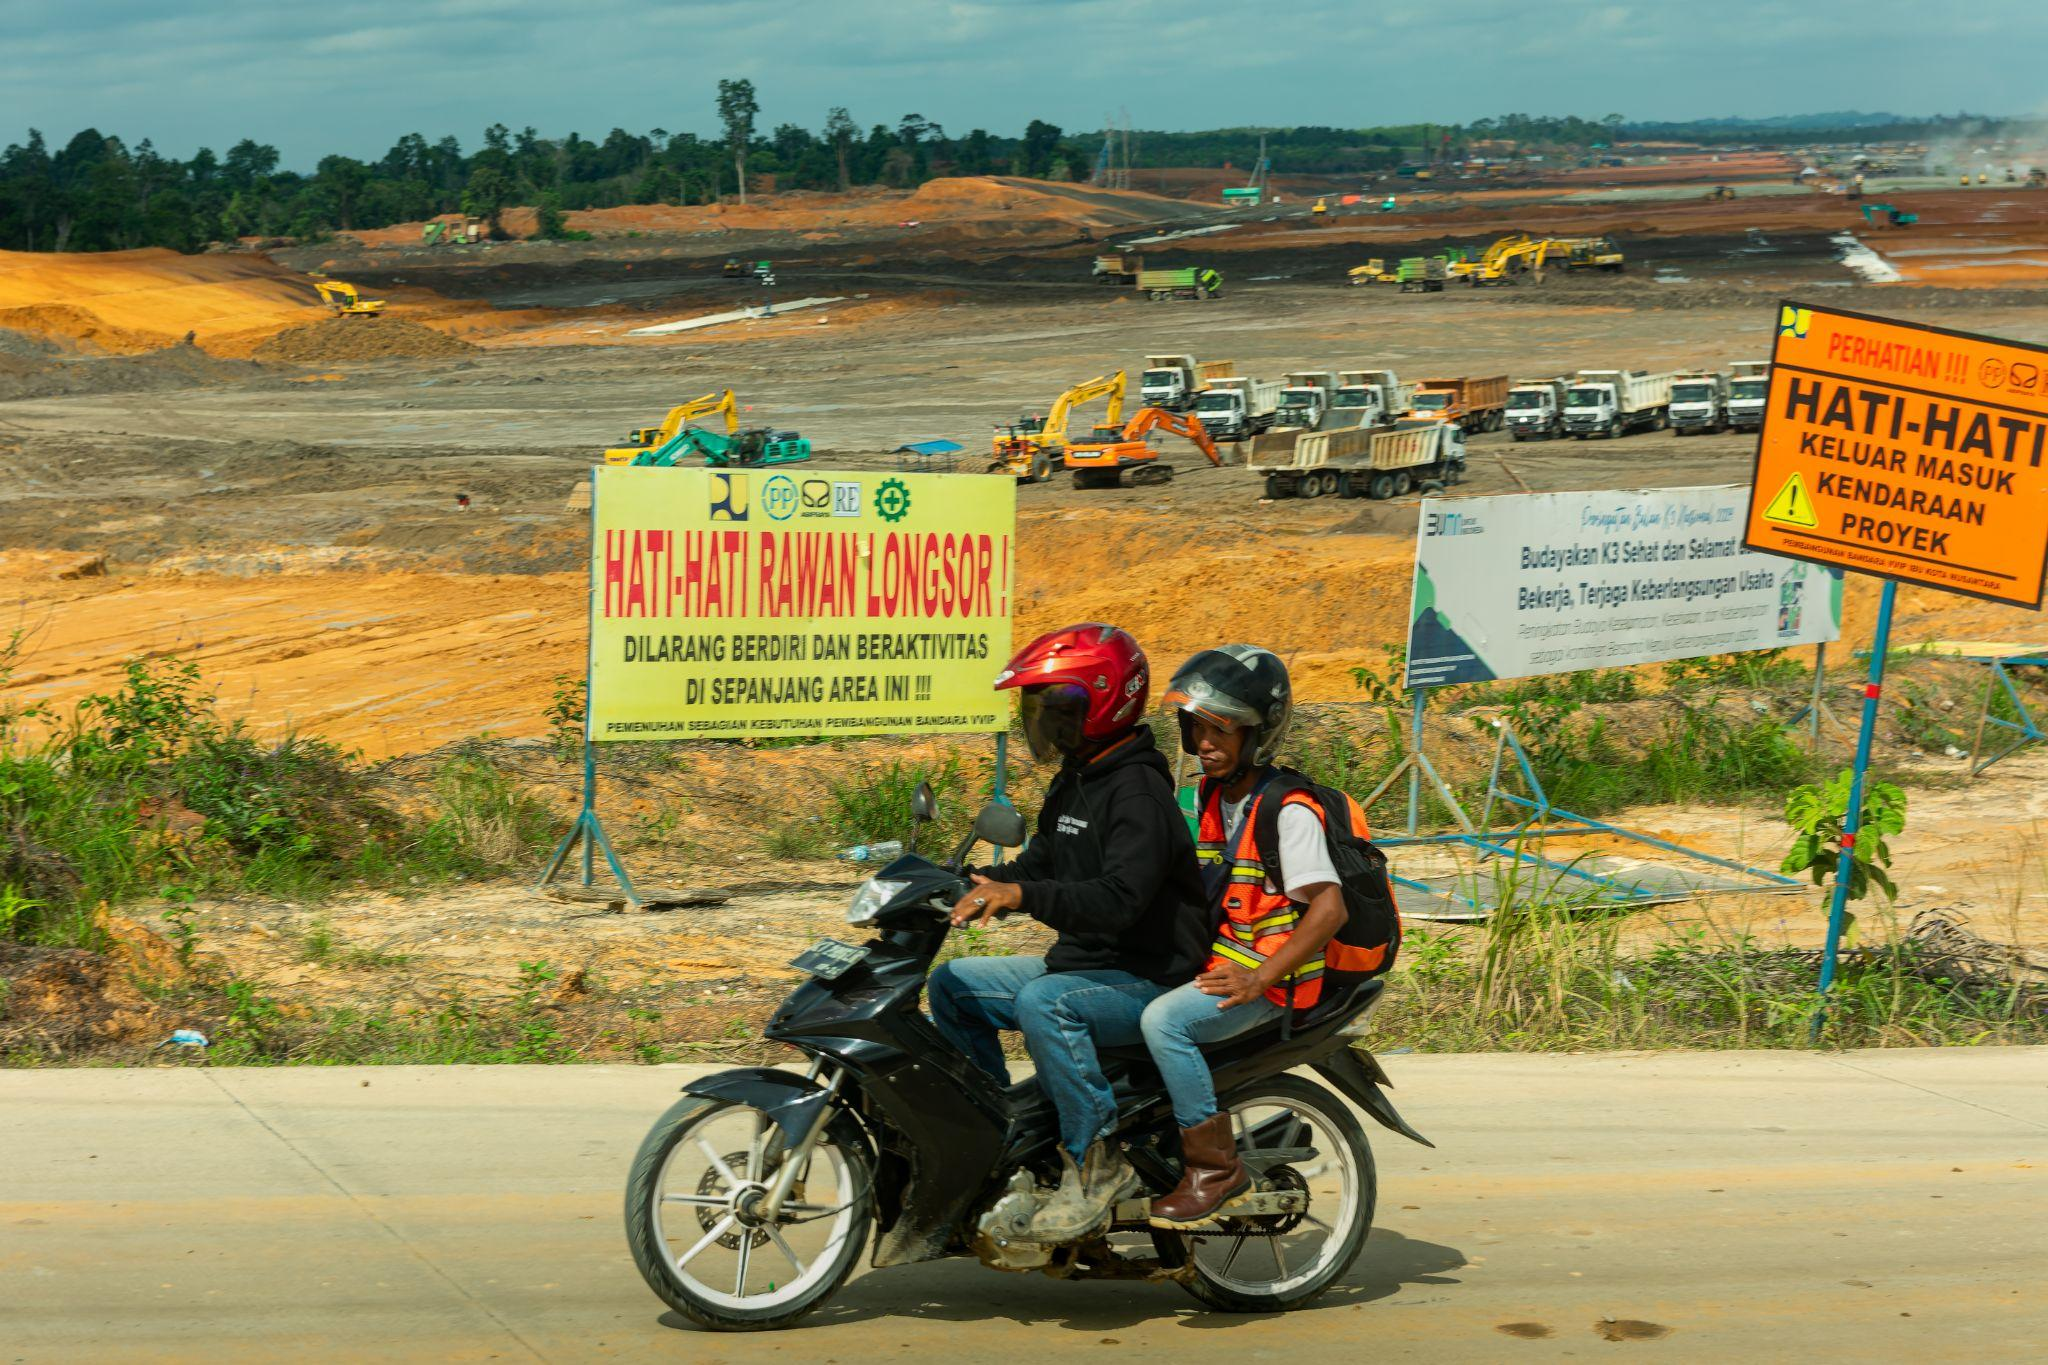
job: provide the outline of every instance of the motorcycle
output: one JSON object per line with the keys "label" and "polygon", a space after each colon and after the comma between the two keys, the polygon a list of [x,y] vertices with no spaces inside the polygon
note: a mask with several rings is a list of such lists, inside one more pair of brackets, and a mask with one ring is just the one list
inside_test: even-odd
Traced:
{"label": "motorcycle", "polygon": [[[963,861],[977,842],[1013,849],[1025,843],[1024,818],[1009,804],[990,802],[944,864],[917,855],[914,831],[937,814],[928,786],[914,794],[911,848],[855,891],[846,920],[875,934],[861,945],[827,938],[792,960],[806,978],[775,1011],[763,1034],[809,1056],[807,1072],[743,1066],[692,1082],[649,1132],[632,1162],[625,1197],[626,1234],[636,1267],[661,1301],[708,1329],[755,1330],[787,1327],[837,1292],[873,1235],[875,1268],[970,1254],[994,1269],[1060,1277],[1172,1281],[1214,1309],[1262,1313],[1296,1308],[1322,1293],[1351,1267],[1371,1228],[1377,1181],[1367,1134],[1340,1094],[1388,1129],[1430,1147],[1384,1096],[1385,1070],[1354,1041],[1384,986],[1377,978],[1331,992],[1284,1031],[1276,1025],[1215,1046],[1207,1054],[1255,1186],[1200,1229],[1168,1231],[1148,1226],[1149,1200],[1179,1183],[1178,1130],[1162,1083],[1143,1046],[1099,1050],[1118,1102],[1115,1136],[1145,1185],[1086,1236],[1057,1246],[1029,1239],[1031,1215],[1060,1175],[1056,1113],[1033,1079],[1005,1088],[942,1037],[918,1007],[924,982],[950,931],[949,908],[968,890]],[[1310,1068],[1327,1086],[1291,1072]]]}

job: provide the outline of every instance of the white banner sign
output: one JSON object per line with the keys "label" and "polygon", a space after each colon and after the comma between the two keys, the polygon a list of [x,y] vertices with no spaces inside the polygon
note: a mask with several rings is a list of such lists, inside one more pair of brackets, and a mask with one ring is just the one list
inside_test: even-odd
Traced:
{"label": "white banner sign", "polygon": [[1427,499],[1422,501],[1408,647],[1407,685],[1421,687],[1609,667],[1830,641],[1840,638],[1842,580],[1840,571],[1742,549],[1748,486]]}

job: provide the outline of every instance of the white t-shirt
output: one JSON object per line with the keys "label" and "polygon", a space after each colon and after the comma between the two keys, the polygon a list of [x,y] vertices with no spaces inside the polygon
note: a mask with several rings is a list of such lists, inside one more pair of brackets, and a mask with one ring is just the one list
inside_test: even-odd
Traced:
{"label": "white t-shirt", "polygon": [[[1298,894],[1303,888],[1324,883],[1336,884],[1339,879],[1329,855],[1324,827],[1312,809],[1298,803],[1282,807],[1278,822],[1278,853],[1286,882],[1285,893],[1295,900],[1304,899]],[[1247,795],[1243,802],[1220,802],[1226,849],[1234,847],[1251,797]],[[1269,876],[1264,889],[1276,895],[1280,890]]]}

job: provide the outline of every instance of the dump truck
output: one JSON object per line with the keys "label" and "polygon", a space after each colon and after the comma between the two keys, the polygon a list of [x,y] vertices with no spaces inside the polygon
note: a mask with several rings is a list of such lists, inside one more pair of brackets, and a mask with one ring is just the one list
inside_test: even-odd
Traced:
{"label": "dump truck", "polygon": [[1331,410],[1324,423],[1325,428],[1380,427],[1389,425],[1406,413],[1412,404],[1415,386],[1401,383],[1392,370],[1354,370],[1339,372],[1337,389],[1332,396]]}
{"label": "dump truck", "polygon": [[1581,441],[1594,436],[1616,437],[1634,431],[1660,428],[1667,424],[1673,374],[1638,370],[1595,369],[1578,371],[1567,394],[1565,425],[1568,432]]}
{"label": "dump truck", "polygon": [[1696,372],[1675,376],[1671,386],[1669,410],[1670,427],[1679,434],[1700,433],[1717,433],[1727,429],[1729,382],[1727,375],[1716,372]]}
{"label": "dump truck", "polygon": [[1201,390],[1210,380],[1235,374],[1236,366],[1232,361],[1212,361],[1198,364],[1192,355],[1146,355],[1144,369],[1141,375],[1140,395],[1143,405],[1164,408],[1170,411],[1186,411],[1193,406]]}
{"label": "dump truck", "polygon": [[1507,395],[1504,423],[1513,441],[1520,442],[1535,439],[1551,439],[1564,433],[1562,415],[1569,381],[1563,378],[1516,380]]}
{"label": "dump truck", "polygon": [[1336,373],[1328,371],[1288,372],[1283,376],[1280,403],[1275,419],[1275,427],[1309,430],[1320,430],[1329,412],[1338,381]]}
{"label": "dump truck", "polygon": [[1241,376],[1227,376],[1210,380],[1208,386],[1198,396],[1195,408],[1197,417],[1215,440],[1241,440],[1268,430],[1274,425],[1282,386],[1278,381],[1263,381]]}
{"label": "dump truck", "polygon": [[1401,259],[1397,272],[1397,278],[1402,292],[1442,292],[1448,277],[1448,265],[1442,257],[1416,257]]}
{"label": "dump truck", "polygon": [[1094,257],[1092,276],[1095,282],[1102,285],[1123,286],[1134,284],[1143,268],[1143,257],[1142,253],[1117,252],[1100,254]]}
{"label": "dump truck", "polygon": [[1426,378],[1418,385],[1410,406],[1410,415],[1454,422],[1466,433],[1500,430],[1503,422],[1509,377],[1503,375],[1487,377]]}
{"label": "dump truck", "polygon": [[1726,406],[1729,426],[1736,430],[1758,430],[1762,424],[1769,384],[1769,361],[1743,361],[1730,363],[1728,370],[1730,378]]}
{"label": "dump truck", "polygon": [[1208,268],[1191,267],[1171,270],[1140,270],[1136,277],[1136,289],[1155,301],[1171,299],[1206,299],[1220,294],[1222,275],[1218,271]]}
{"label": "dump truck", "polygon": [[1426,481],[1446,486],[1462,481],[1465,458],[1464,434],[1454,424],[1431,419],[1405,419],[1386,431],[1358,428],[1303,434],[1289,450],[1276,450],[1267,456],[1255,455],[1246,466],[1262,478],[1263,495],[1268,498],[1335,497],[1384,499],[1401,496]]}

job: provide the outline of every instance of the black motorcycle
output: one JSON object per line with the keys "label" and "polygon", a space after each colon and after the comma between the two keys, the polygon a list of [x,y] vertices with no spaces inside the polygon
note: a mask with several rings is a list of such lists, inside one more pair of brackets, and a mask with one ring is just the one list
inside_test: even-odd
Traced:
{"label": "black motorcycle", "polygon": [[[1031,1213],[1059,1175],[1057,1115],[1033,1080],[1004,1088],[944,1039],[918,1008],[923,983],[949,932],[949,909],[968,888],[961,866],[975,841],[1013,849],[1025,842],[1024,820],[1012,806],[992,802],[943,866],[908,852],[858,888],[847,921],[877,934],[861,946],[826,939],[793,961],[807,975],[763,1030],[812,1058],[806,1074],[765,1067],[736,1068],[692,1083],[652,1128],[633,1160],[624,1203],[629,1247],[643,1278],[666,1304],[709,1329],[754,1330],[787,1326],[836,1292],[873,1234],[876,1268],[970,1254],[993,1268],[1069,1278],[1171,1279],[1210,1307],[1242,1312],[1287,1310],[1309,1301],[1347,1272],[1368,1237],[1376,1198],[1375,1168],[1364,1130],[1337,1093],[1292,1071],[1307,1067],[1384,1126],[1428,1146],[1384,1097],[1385,1072],[1353,1039],[1383,989],[1379,979],[1329,993],[1284,1036],[1277,1025],[1210,1048],[1218,1095],[1233,1117],[1241,1159],[1256,1177],[1255,1190],[1226,1206],[1212,1227],[1166,1232],[1147,1225],[1148,1201],[1179,1182],[1178,1132],[1162,1083],[1143,1046],[1101,1053],[1119,1104],[1116,1137],[1149,1188],[1120,1204],[1107,1224],[1066,1245],[1030,1241]],[[935,814],[928,788],[912,802],[919,823]]]}

